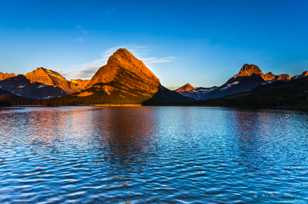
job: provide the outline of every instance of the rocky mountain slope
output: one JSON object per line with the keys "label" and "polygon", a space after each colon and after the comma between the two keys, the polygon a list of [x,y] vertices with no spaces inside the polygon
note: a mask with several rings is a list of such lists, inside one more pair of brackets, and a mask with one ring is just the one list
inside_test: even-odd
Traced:
{"label": "rocky mountain slope", "polygon": [[44,67],[39,67],[32,71],[25,74],[25,77],[32,83],[39,83],[50,86],[58,87],[65,91],[65,92],[69,92],[71,91],[70,88],[68,81],[60,74],[56,72],[49,69],[43,68]]}
{"label": "rocky mountain slope", "polygon": [[73,79],[75,80],[71,80],[69,81],[70,85],[70,89],[74,92],[73,93],[79,92],[85,89],[87,86],[90,80],[85,80],[77,79]]}
{"label": "rocky mountain slope", "polygon": [[81,91],[83,89],[84,89],[87,84],[88,80],[74,80],[70,81],[68,80],[59,73],[49,69],[43,67],[39,67],[32,71],[25,74],[25,77],[30,80],[31,83],[39,83],[50,86],[56,87],[62,89],[65,93],[70,94]]}
{"label": "rocky mountain slope", "polygon": [[142,100],[148,99],[158,91],[160,84],[159,79],[146,67],[144,63],[132,55],[128,50],[124,49],[118,49],[108,60],[106,65],[102,66],[95,74],[89,82],[87,86],[89,88],[85,91],[88,93],[103,92],[106,96],[110,96],[119,98],[143,98]]}
{"label": "rocky mountain slope", "polygon": [[59,73],[49,69],[41,67],[34,70],[23,75],[18,75],[6,73],[0,73],[0,88],[9,92],[15,95],[22,97],[36,99],[44,99],[49,98],[60,97],[71,94],[79,92],[85,89],[89,81],[90,80],[83,80],[79,79],[75,80],[68,80]]}
{"label": "rocky mountain slope", "polygon": [[3,80],[17,76],[13,73],[4,73],[0,72],[0,81]]}
{"label": "rocky mountain slope", "polygon": [[65,96],[66,94],[63,90],[57,87],[50,86],[43,84],[35,82],[32,82],[24,76],[22,75],[18,75],[18,76],[5,79],[5,80],[0,81],[0,89],[4,90],[11,93],[12,94],[21,97],[32,99],[46,99],[50,98],[57,97]]}
{"label": "rocky mountain slope", "polygon": [[194,90],[195,89],[190,83],[186,83],[186,84],[182,86],[175,90],[177,93],[181,93],[190,92]]}

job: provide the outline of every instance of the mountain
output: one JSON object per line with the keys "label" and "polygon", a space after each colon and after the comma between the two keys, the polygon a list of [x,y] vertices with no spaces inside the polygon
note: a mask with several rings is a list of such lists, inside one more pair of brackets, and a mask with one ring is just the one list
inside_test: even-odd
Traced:
{"label": "mountain", "polygon": [[143,104],[143,103],[155,105],[160,104],[168,105],[169,104],[183,104],[190,103],[192,100],[185,97],[175,92],[169,90],[161,85],[159,80],[143,62],[135,57],[135,56],[126,49],[120,48],[108,59],[107,64],[99,68],[92,78],[87,83],[85,89],[80,92],[59,99],[49,100],[50,104],[71,104],[69,105],[84,104]]}
{"label": "mountain", "polygon": [[144,105],[162,106],[169,105],[192,105],[194,101],[195,100],[185,96],[184,96],[174,91],[172,91],[161,85],[160,84],[159,90],[149,99],[143,102]]}
{"label": "mountain", "polygon": [[17,76],[14,74],[0,73],[0,88],[9,92],[17,96],[33,99],[44,99],[48,98],[61,97],[70,94],[74,93],[79,92],[85,88],[88,82],[87,80],[75,80],[69,81],[59,73],[49,69],[41,67],[34,70],[23,75],[19,75]]}
{"label": "mountain", "polygon": [[241,67],[240,71],[222,85],[218,87],[214,87],[205,89],[193,89],[189,91],[180,91],[179,93],[184,96],[192,98],[199,101],[203,101],[222,98],[229,96],[247,92],[251,91],[260,86],[261,86],[278,81],[288,81],[292,79],[288,74],[284,74],[276,75],[271,72],[264,74],[260,68],[256,65],[252,64],[245,64]]}
{"label": "mountain", "polygon": [[215,98],[222,97],[229,95],[238,94],[236,93],[246,92],[251,90],[261,85],[264,81],[263,77],[263,73],[259,67],[255,65],[251,64],[244,64],[238,73],[230,79],[227,82],[217,89],[217,93]]}
{"label": "mountain", "polygon": [[18,75],[18,76],[5,79],[5,80],[0,81],[0,89],[7,91],[14,95],[31,99],[42,99],[47,98],[60,97],[66,95],[66,93],[61,89],[56,87],[50,86],[44,84],[33,82],[35,83],[32,82],[23,75]]}
{"label": "mountain", "polygon": [[87,89],[76,96],[83,97],[87,97],[91,96],[94,97],[99,95],[102,97],[102,101],[106,101],[108,103],[140,103],[149,99],[159,90],[160,84],[159,80],[146,66],[142,61],[138,59],[134,56],[126,49],[118,49],[108,60],[106,65],[102,66],[94,75],[87,85]]}
{"label": "mountain", "polygon": [[263,74],[260,76],[264,79],[263,80],[267,81],[271,81],[276,80],[277,76],[272,73],[273,72],[269,72],[265,74]]}
{"label": "mountain", "polygon": [[186,84],[175,90],[178,94],[179,93],[190,92],[194,90],[194,88],[190,83],[186,83]]}
{"label": "mountain", "polygon": [[183,96],[190,98],[194,100],[202,100],[206,94],[218,88],[216,86],[205,88],[207,87],[196,87],[196,88],[191,85],[191,84],[188,83],[184,85],[175,90],[175,91]]}
{"label": "mountain", "polygon": [[291,79],[291,78],[288,74],[284,74],[276,75],[271,72],[269,72],[265,74],[262,71],[257,65],[249,64],[244,64],[239,73],[234,76],[233,78],[250,77],[254,75],[257,76],[261,77],[264,81],[286,81]]}
{"label": "mountain", "polygon": [[263,73],[260,68],[256,65],[252,64],[244,64],[238,73],[239,74],[236,74],[233,78],[249,77],[255,75],[259,76],[263,75]]}
{"label": "mountain", "polygon": [[3,80],[17,76],[13,73],[4,73],[0,72],[0,81]]}
{"label": "mountain", "polygon": [[201,104],[203,105],[228,106],[256,108],[267,108],[274,109],[272,108],[294,109],[308,111],[308,77],[305,73],[299,77],[292,80],[283,81],[283,80],[278,81],[260,86],[250,92],[242,93],[218,99],[209,100]]}
{"label": "mountain", "polygon": [[222,85],[218,87],[202,88],[194,89],[190,91],[178,92],[184,96],[189,97],[199,101],[202,101],[219,98],[222,98],[226,96],[249,91],[255,88],[265,82],[263,78],[263,73],[259,67],[255,65],[251,64],[244,64],[238,73],[228,80]]}
{"label": "mountain", "polygon": [[150,95],[157,92],[160,83],[158,78],[147,68],[143,62],[135,57],[126,49],[118,49],[108,60],[106,65],[102,66],[95,74],[90,81],[89,86],[94,86],[92,85],[101,86],[102,90],[106,87],[110,86],[114,89],[125,90],[135,92],[139,92],[139,94]]}
{"label": "mountain", "polygon": [[69,81],[59,73],[47,68],[39,67],[32,71],[25,74],[25,77],[32,83],[38,83],[59,88],[63,90],[65,93],[70,94],[75,92],[80,91],[80,87],[78,84],[78,80],[75,84]]}
{"label": "mountain", "polygon": [[281,74],[277,76],[275,80],[278,81],[287,81],[291,80],[291,76],[287,74]]}

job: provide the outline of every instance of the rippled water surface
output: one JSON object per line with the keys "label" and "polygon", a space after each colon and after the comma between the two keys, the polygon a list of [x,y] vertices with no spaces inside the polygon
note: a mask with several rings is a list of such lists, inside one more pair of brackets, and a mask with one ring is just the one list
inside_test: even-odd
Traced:
{"label": "rippled water surface", "polygon": [[219,108],[191,107],[145,107],[133,108],[64,107],[60,108],[34,108],[0,109],[0,203],[204,203],[308,203],[308,114],[298,112],[278,111],[248,111]]}

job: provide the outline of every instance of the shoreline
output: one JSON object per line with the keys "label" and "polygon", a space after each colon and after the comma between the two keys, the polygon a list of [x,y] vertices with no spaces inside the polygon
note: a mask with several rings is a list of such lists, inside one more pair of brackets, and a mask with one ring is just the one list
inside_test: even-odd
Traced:
{"label": "shoreline", "polygon": [[287,107],[282,106],[276,107],[266,107],[246,106],[233,106],[213,105],[173,105],[165,105],[167,104],[158,105],[152,104],[154,105],[134,104],[90,104],[88,105],[64,105],[56,106],[36,105],[26,105],[0,106],[0,109],[5,108],[43,108],[47,107],[51,108],[68,107],[120,107],[124,107],[122,108],[129,107],[133,108],[142,107],[197,107],[218,108],[222,108],[240,110],[262,111],[288,111],[303,112],[307,113],[308,109],[307,108],[299,107]]}
{"label": "shoreline", "polygon": [[91,106],[98,107],[141,107],[145,105],[139,104],[95,104]]}

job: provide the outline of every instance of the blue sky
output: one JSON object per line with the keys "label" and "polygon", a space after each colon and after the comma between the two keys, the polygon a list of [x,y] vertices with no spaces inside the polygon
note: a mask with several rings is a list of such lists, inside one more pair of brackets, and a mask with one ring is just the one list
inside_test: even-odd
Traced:
{"label": "blue sky", "polygon": [[200,0],[166,0],[162,1],[138,0],[97,1],[93,0],[82,1],[76,0],[12,0],[0,2],[0,71],[23,73],[31,70],[36,67],[43,66],[51,68],[64,74],[68,77],[86,77],[91,75],[100,65],[104,64],[107,55],[117,48],[126,47],[136,54],[139,58],[143,59],[158,76],[163,84],[169,87],[175,87],[189,82],[197,86],[206,86],[219,85],[237,72],[244,63],[251,63],[259,65],[265,72],[296,74],[308,69],[308,1],[302,0],[273,0],[269,1],[255,0],[218,0],[214,1]]}

